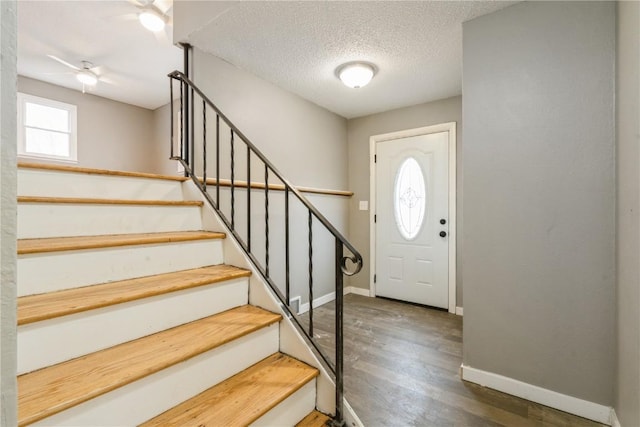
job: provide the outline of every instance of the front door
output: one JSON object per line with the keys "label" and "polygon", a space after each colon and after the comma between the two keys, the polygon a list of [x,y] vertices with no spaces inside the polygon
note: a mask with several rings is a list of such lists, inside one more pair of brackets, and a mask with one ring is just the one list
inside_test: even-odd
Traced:
{"label": "front door", "polygon": [[434,133],[390,140],[376,143],[376,223],[376,295],[442,308],[448,308],[449,283],[448,276],[449,238],[448,234],[449,166],[449,132]]}

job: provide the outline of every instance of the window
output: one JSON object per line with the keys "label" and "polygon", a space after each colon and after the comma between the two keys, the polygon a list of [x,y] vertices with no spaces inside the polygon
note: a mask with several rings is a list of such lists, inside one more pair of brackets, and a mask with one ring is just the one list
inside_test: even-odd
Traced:
{"label": "window", "polygon": [[401,165],[396,175],[394,195],[394,207],[396,224],[400,233],[405,239],[410,240],[416,237],[421,228],[426,208],[426,203],[424,177],[421,169],[417,161],[413,158],[409,156]]}
{"label": "window", "polygon": [[75,162],[77,161],[76,106],[31,95],[18,93],[18,155],[23,156]]}

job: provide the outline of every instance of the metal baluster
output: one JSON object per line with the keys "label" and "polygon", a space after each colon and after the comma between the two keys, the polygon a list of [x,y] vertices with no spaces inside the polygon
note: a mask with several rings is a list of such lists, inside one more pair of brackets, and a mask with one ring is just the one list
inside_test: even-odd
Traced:
{"label": "metal baluster", "polygon": [[313,257],[312,232],[312,213],[310,209],[308,212],[308,239],[309,249],[308,253],[309,259],[308,265],[309,279],[309,334],[313,339],[314,334],[313,331],[313,262],[312,255]]}
{"label": "metal baluster", "polygon": [[235,160],[234,137],[234,132],[231,128],[230,135],[231,157],[231,166],[230,164],[231,170],[231,229],[235,231],[235,183],[234,179],[235,171]]}
{"label": "metal baluster", "polygon": [[170,159],[174,159],[174,115],[173,110],[174,106],[173,93],[173,78],[169,78],[170,86]]}
{"label": "metal baluster", "polygon": [[290,303],[290,263],[289,240],[289,189],[288,185],[285,185],[285,287],[286,301],[288,306]]}
{"label": "metal baluster", "polygon": [[[189,104],[190,106],[189,97],[190,91],[185,81],[181,79],[181,85],[185,86],[184,90],[185,101],[183,106],[181,102],[182,123],[184,124],[184,145],[183,158],[187,165],[191,165],[191,160],[192,152],[190,152],[189,127],[190,122],[189,119]],[[190,73],[189,70],[189,51],[190,45],[185,43],[182,44],[183,50],[183,65],[184,75],[187,79]],[[185,169],[185,176],[188,176],[188,171]],[[181,88],[181,95],[182,93],[182,86]]]}
{"label": "metal baluster", "polygon": [[218,209],[220,209],[220,177],[219,173],[220,167],[220,118],[218,114],[216,114],[216,204]]}
{"label": "metal baluster", "polygon": [[184,124],[183,97],[183,89],[184,83],[180,79],[180,153],[181,159],[185,160],[185,156],[184,137],[184,129],[183,122]]}
{"label": "metal baluster", "polygon": [[336,300],[335,317],[336,351],[335,355],[336,397],[336,415],[335,417],[336,425],[343,425],[343,406],[344,386],[343,369],[344,365],[343,360],[343,318],[344,300],[342,267],[343,247],[342,243],[336,235],[335,246],[335,283]]}
{"label": "metal baluster", "polygon": [[247,145],[247,198],[247,251],[251,253],[251,148]]}
{"label": "metal baluster", "polygon": [[269,197],[268,170],[268,166],[269,165],[265,164],[265,250],[265,261],[266,273],[267,279],[269,276]]}
{"label": "metal baluster", "polygon": [[206,104],[204,100],[202,101],[203,115],[203,187],[206,193],[207,181],[207,154],[206,133],[207,129],[206,118]]}
{"label": "metal baluster", "polygon": [[191,95],[189,101],[190,105],[187,107],[191,110],[189,115],[190,119],[190,158],[191,162],[190,164],[192,173],[196,176],[195,151],[195,129],[194,120],[195,116],[194,103],[194,91],[191,86]]}

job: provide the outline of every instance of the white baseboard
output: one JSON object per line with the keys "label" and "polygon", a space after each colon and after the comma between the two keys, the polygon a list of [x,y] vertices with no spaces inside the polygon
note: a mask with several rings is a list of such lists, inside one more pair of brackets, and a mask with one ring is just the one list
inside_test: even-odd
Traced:
{"label": "white baseboard", "polygon": [[516,380],[511,378],[463,365],[462,366],[462,379],[506,393],[554,408],[566,412],[599,422],[608,425],[612,425],[611,415],[612,411],[611,407],[606,406],[567,395]]}
{"label": "white baseboard", "polygon": [[370,292],[368,289],[358,288],[360,287],[348,286],[350,287],[345,287],[344,292],[345,296],[347,294],[353,294],[370,297]]}
{"label": "white baseboard", "polygon": [[614,427],[621,427],[621,425],[617,417],[617,415],[615,411],[615,409],[611,408],[611,426]]}
{"label": "white baseboard", "polygon": [[[314,299],[313,302],[313,307],[316,308],[320,306],[335,300],[335,291],[325,295]],[[344,295],[352,293],[358,295],[369,296],[369,290],[356,287],[349,286],[344,288]],[[299,310],[297,314],[303,314],[309,311],[309,303],[299,304]],[[290,302],[293,302],[294,300],[298,300],[298,304],[300,301],[300,297],[298,296],[290,299]]]}
{"label": "white baseboard", "polygon": [[463,307],[456,307],[455,312],[456,315],[463,316]]}
{"label": "white baseboard", "polygon": [[355,412],[351,406],[346,399],[343,399],[344,403],[345,414],[345,420],[348,426],[359,427],[364,427],[364,425]]}
{"label": "white baseboard", "polygon": [[[335,291],[320,297],[313,300],[313,307],[316,308],[327,303],[332,301],[335,300]],[[309,311],[309,302],[302,304],[301,303],[298,314],[303,314]]]}

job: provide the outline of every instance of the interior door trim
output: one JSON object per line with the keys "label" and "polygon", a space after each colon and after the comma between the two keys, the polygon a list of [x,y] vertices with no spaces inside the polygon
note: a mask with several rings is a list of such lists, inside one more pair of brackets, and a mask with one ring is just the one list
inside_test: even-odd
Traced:
{"label": "interior door trim", "polygon": [[449,182],[449,241],[448,256],[449,260],[448,283],[449,292],[448,299],[448,311],[456,314],[456,270],[457,266],[456,259],[457,236],[456,227],[456,193],[456,121],[435,125],[371,136],[370,141],[370,214],[369,218],[370,224],[370,288],[369,295],[372,297],[376,296],[376,285],[374,278],[376,271],[376,229],[374,220],[376,205],[376,168],[375,157],[378,143],[386,141],[443,132],[448,132]]}

